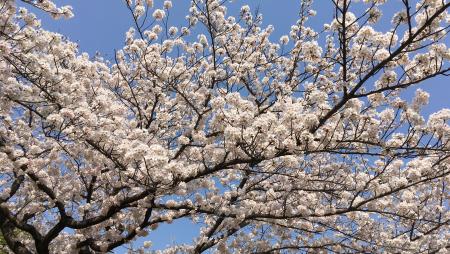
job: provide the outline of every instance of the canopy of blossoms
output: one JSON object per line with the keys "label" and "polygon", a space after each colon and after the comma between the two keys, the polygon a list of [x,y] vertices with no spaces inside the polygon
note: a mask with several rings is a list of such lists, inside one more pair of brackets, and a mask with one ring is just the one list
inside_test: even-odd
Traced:
{"label": "canopy of blossoms", "polygon": [[[444,0],[396,0],[397,12],[389,20],[389,27],[379,31],[373,27],[381,22],[382,11],[396,1],[378,0],[324,0],[336,13],[318,32],[307,25],[315,14],[311,0],[299,1],[299,17],[288,35],[273,39],[273,26],[262,26],[262,16],[244,5],[235,17],[227,13],[228,0],[192,0],[185,26],[173,27],[166,25],[173,2],[154,3],[150,0],[128,0],[124,3],[135,25],[127,32],[123,49],[117,51],[111,63],[78,51],[77,46],[62,35],[44,30],[32,11],[37,8],[56,18],[69,18],[73,16],[71,7],[55,5],[51,0],[1,0],[0,9],[0,228],[10,253],[95,253],[111,251],[150,234],[158,234],[158,225],[186,218],[202,225],[198,235],[191,243],[167,247],[162,253],[311,253],[447,253],[450,249],[450,143],[450,109],[443,109],[424,118],[420,110],[428,103],[429,95],[419,88],[412,99],[402,99],[400,92],[434,77],[450,75],[449,29],[450,24],[449,3]],[[149,251],[150,241],[141,246],[134,245],[134,251]],[[25,3],[29,8],[17,7]]]}

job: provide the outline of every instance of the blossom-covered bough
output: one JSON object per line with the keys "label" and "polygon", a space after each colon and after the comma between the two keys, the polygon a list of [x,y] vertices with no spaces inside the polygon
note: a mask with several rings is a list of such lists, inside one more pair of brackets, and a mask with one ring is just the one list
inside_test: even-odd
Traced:
{"label": "blossom-covered bough", "polygon": [[[272,26],[262,27],[261,16],[245,5],[235,18],[227,14],[228,0],[192,0],[185,27],[170,27],[167,23],[172,2],[132,0],[125,1],[135,25],[126,33],[126,46],[117,51],[112,63],[77,52],[77,46],[60,35],[42,29],[35,16],[12,0],[1,0],[0,9],[0,228],[10,253],[95,253],[111,251],[150,234],[158,234],[158,225],[188,218],[203,226],[192,243],[167,247],[166,253],[326,253],[447,253],[450,249],[449,175],[450,171],[450,109],[443,109],[425,118],[420,112],[430,96],[419,88],[414,98],[402,99],[401,90],[438,76],[447,76],[450,72],[449,28],[450,24],[449,2],[445,0],[364,0],[323,0],[336,13],[322,31],[314,31],[306,22],[315,14],[311,0],[298,1],[299,17],[287,36],[273,41]],[[56,17],[72,17],[71,7],[58,7],[49,0],[21,0]],[[393,17],[381,17],[383,8],[398,8]],[[136,252],[149,250],[150,242],[133,246]]]}

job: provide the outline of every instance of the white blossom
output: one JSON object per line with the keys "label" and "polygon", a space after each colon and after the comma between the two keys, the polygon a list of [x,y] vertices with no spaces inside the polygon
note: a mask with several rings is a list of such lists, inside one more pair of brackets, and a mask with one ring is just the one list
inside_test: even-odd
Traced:
{"label": "white blossom", "polygon": [[164,10],[158,9],[156,9],[153,13],[152,15],[154,19],[158,20],[162,20],[165,16],[165,14]]}

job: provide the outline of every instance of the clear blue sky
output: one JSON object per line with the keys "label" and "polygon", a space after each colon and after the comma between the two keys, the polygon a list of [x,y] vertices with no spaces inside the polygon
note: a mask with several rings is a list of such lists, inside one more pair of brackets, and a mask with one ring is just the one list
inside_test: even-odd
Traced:
{"label": "clear blue sky", "polygon": [[[124,34],[132,24],[131,16],[123,0],[55,0],[58,5],[73,5],[75,17],[69,20],[53,20],[44,15],[38,15],[42,20],[42,26],[46,29],[64,34],[72,40],[78,43],[81,51],[87,52],[91,55],[98,51],[107,59],[111,59],[114,49],[119,49],[123,46]],[[291,25],[295,23],[300,0],[235,0],[230,6],[229,11],[235,14],[242,4],[249,4],[253,9],[258,6],[264,17],[264,25],[272,24],[276,27],[272,39],[277,41],[280,36],[288,33]],[[185,220],[171,225],[162,226],[156,233],[149,236],[153,242],[155,248],[162,248],[168,244],[174,242],[180,243],[189,241],[196,235],[198,227]],[[450,91],[450,78],[439,78],[424,83],[419,87],[431,93],[430,105],[426,109],[424,113],[429,114],[444,107],[450,107],[450,101],[449,97]],[[319,14],[311,20],[310,25],[315,28],[320,29],[325,22],[330,22],[333,16],[330,0],[316,0],[314,6]],[[188,0],[173,0],[174,8],[170,14],[172,24],[185,24],[184,20],[189,2]],[[404,96],[409,97],[414,93],[414,89],[410,89]],[[392,13],[393,8],[387,8],[385,14],[387,16]],[[156,6],[160,6],[164,0],[155,0]],[[118,249],[115,253],[124,253],[126,249]],[[394,0],[393,6],[401,0]],[[388,30],[387,26],[378,28]],[[138,240],[137,245],[143,242]]]}
{"label": "clear blue sky", "polygon": [[[123,46],[124,34],[132,24],[131,16],[123,0],[55,0],[58,5],[73,5],[75,17],[69,20],[53,20],[45,15],[39,15],[42,19],[42,23],[44,28],[67,35],[72,41],[78,42],[81,51],[87,52],[91,55],[98,51],[107,59],[111,59],[114,49],[119,49]],[[235,0],[229,6],[229,13],[236,14],[242,5],[247,4],[251,6],[253,10],[258,6],[264,18],[264,25],[272,24],[276,27],[272,39],[277,40],[282,35],[287,34],[291,25],[295,23],[300,0]],[[450,101],[449,96],[450,88],[443,77],[426,82],[421,88],[431,93],[430,105],[425,109],[424,113],[429,114],[443,107],[450,107]],[[316,17],[310,20],[310,26],[321,29],[324,22],[329,22],[332,18],[331,0],[315,0],[314,7],[318,13]],[[172,24],[178,25],[186,23],[184,19],[190,0],[173,0],[174,6],[170,15]],[[399,0],[393,0],[383,9],[385,21],[389,21],[394,11],[398,10]],[[163,0],[155,0],[156,7],[162,5]],[[376,28],[386,30],[389,26],[383,27],[384,22]],[[407,96],[414,93],[413,88],[406,92]]]}

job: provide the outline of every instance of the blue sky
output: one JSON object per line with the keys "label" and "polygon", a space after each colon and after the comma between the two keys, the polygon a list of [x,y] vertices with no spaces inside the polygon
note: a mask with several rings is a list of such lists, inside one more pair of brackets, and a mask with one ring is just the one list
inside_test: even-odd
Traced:
{"label": "blue sky", "polygon": [[[75,17],[69,20],[53,20],[47,16],[40,14],[39,16],[42,20],[42,26],[46,29],[61,33],[79,44],[80,51],[84,51],[92,55],[98,52],[107,59],[111,59],[115,49],[119,49],[123,46],[125,33],[132,24],[132,20],[129,12],[125,5],[123,0],[56,0],[57,5],[73,5]],[[248,4],[253,8],[259,6],[264,18],[264,26],[270,24],[274,25],[275,29],[272,39],[278,41],[279,37],[289,32],[291,25],[295,23],[300,0],[235,0],[230,6],[229,11],[235,14],[243,4]],[[196,234],[198,227],[187,221],[183,221],[168,225],[163,225],[155,233],[149,236],[153,242],[155,248],[161,248],[173,242],[189,242]],[[424,83],[419,87],[431,93],[430,105],[425,109],[424,113],[429,114],[444,107],[450,107],[449,92],[449,78],[438,78]],[[311,20],[310,25],[315,28],[320,29],[325,22],[330,22],[333,16],[333,12],[330,8],[331,1],[323,0],[316,0],[314,7],[319,14]],[[185,24],[184,20],[189,2],[188,0],[173,0],[174,6],[170,14],[172,24]],[[409,97],[414,93],[414,89],[410,89],[404,96]],[[163,0],[155,0],[157,7],[162,4]],[[124,253],[125,249],[117,249],[116,253]],[[385,15],[393,11],[387,8]],[[393,0],[394,4],[401,0]],[[136,245],[141,244],[139,240]]]}
{"label": "blue sky", "polygon": [[[49,30],[61,33],[78,43],[81,51],[88,52],[91,56],[98,52],[107,59],[111,59],[115,49],[119,49],[123,46],[125,33],[132,24],[132,20],[129,11],[122,0],[55,0],[58,5],[73,5],[75,17],[69,20],[54,20],[45,15],[38,15],[42,20],[43,27]],[[280,36],[288,33],[291,25],[295,23],[300,0],[234,0],[229,6],[229,13],[235,14],[243,4],[249,4],[253,10],[258,6],[264,18],[264,26],[272,24],[275,28],[272,39],[277,41]],[[444,107],[450,107],[450,101],[447,95],[450,91],[449,87],[446,83],[444,78],[438,78],[426,82],[419,87],[431,93],[430,105],[423,111],[427,115]],[[316,0],[313,6],[318,12],[317,16],[310,20],[309,26],[320,30],[325,22],[330,22],[333,16],[330,0]],[[186,0],[173,0],[174,7],[171,11],[170,16],[171,25],[181,25],[186,23],[184,18],[190,1]],[[393,11],[397,11],[401,0],[391,0],[387,8],[383,8],[385,21],[389,21]],[[375,28],[383,30],[388,30],[387,23],[383,22]],[[404,94],[407,98],[414,93],[412,88]],[[164,0],[155,0],[156,7],[161,6]]]}

